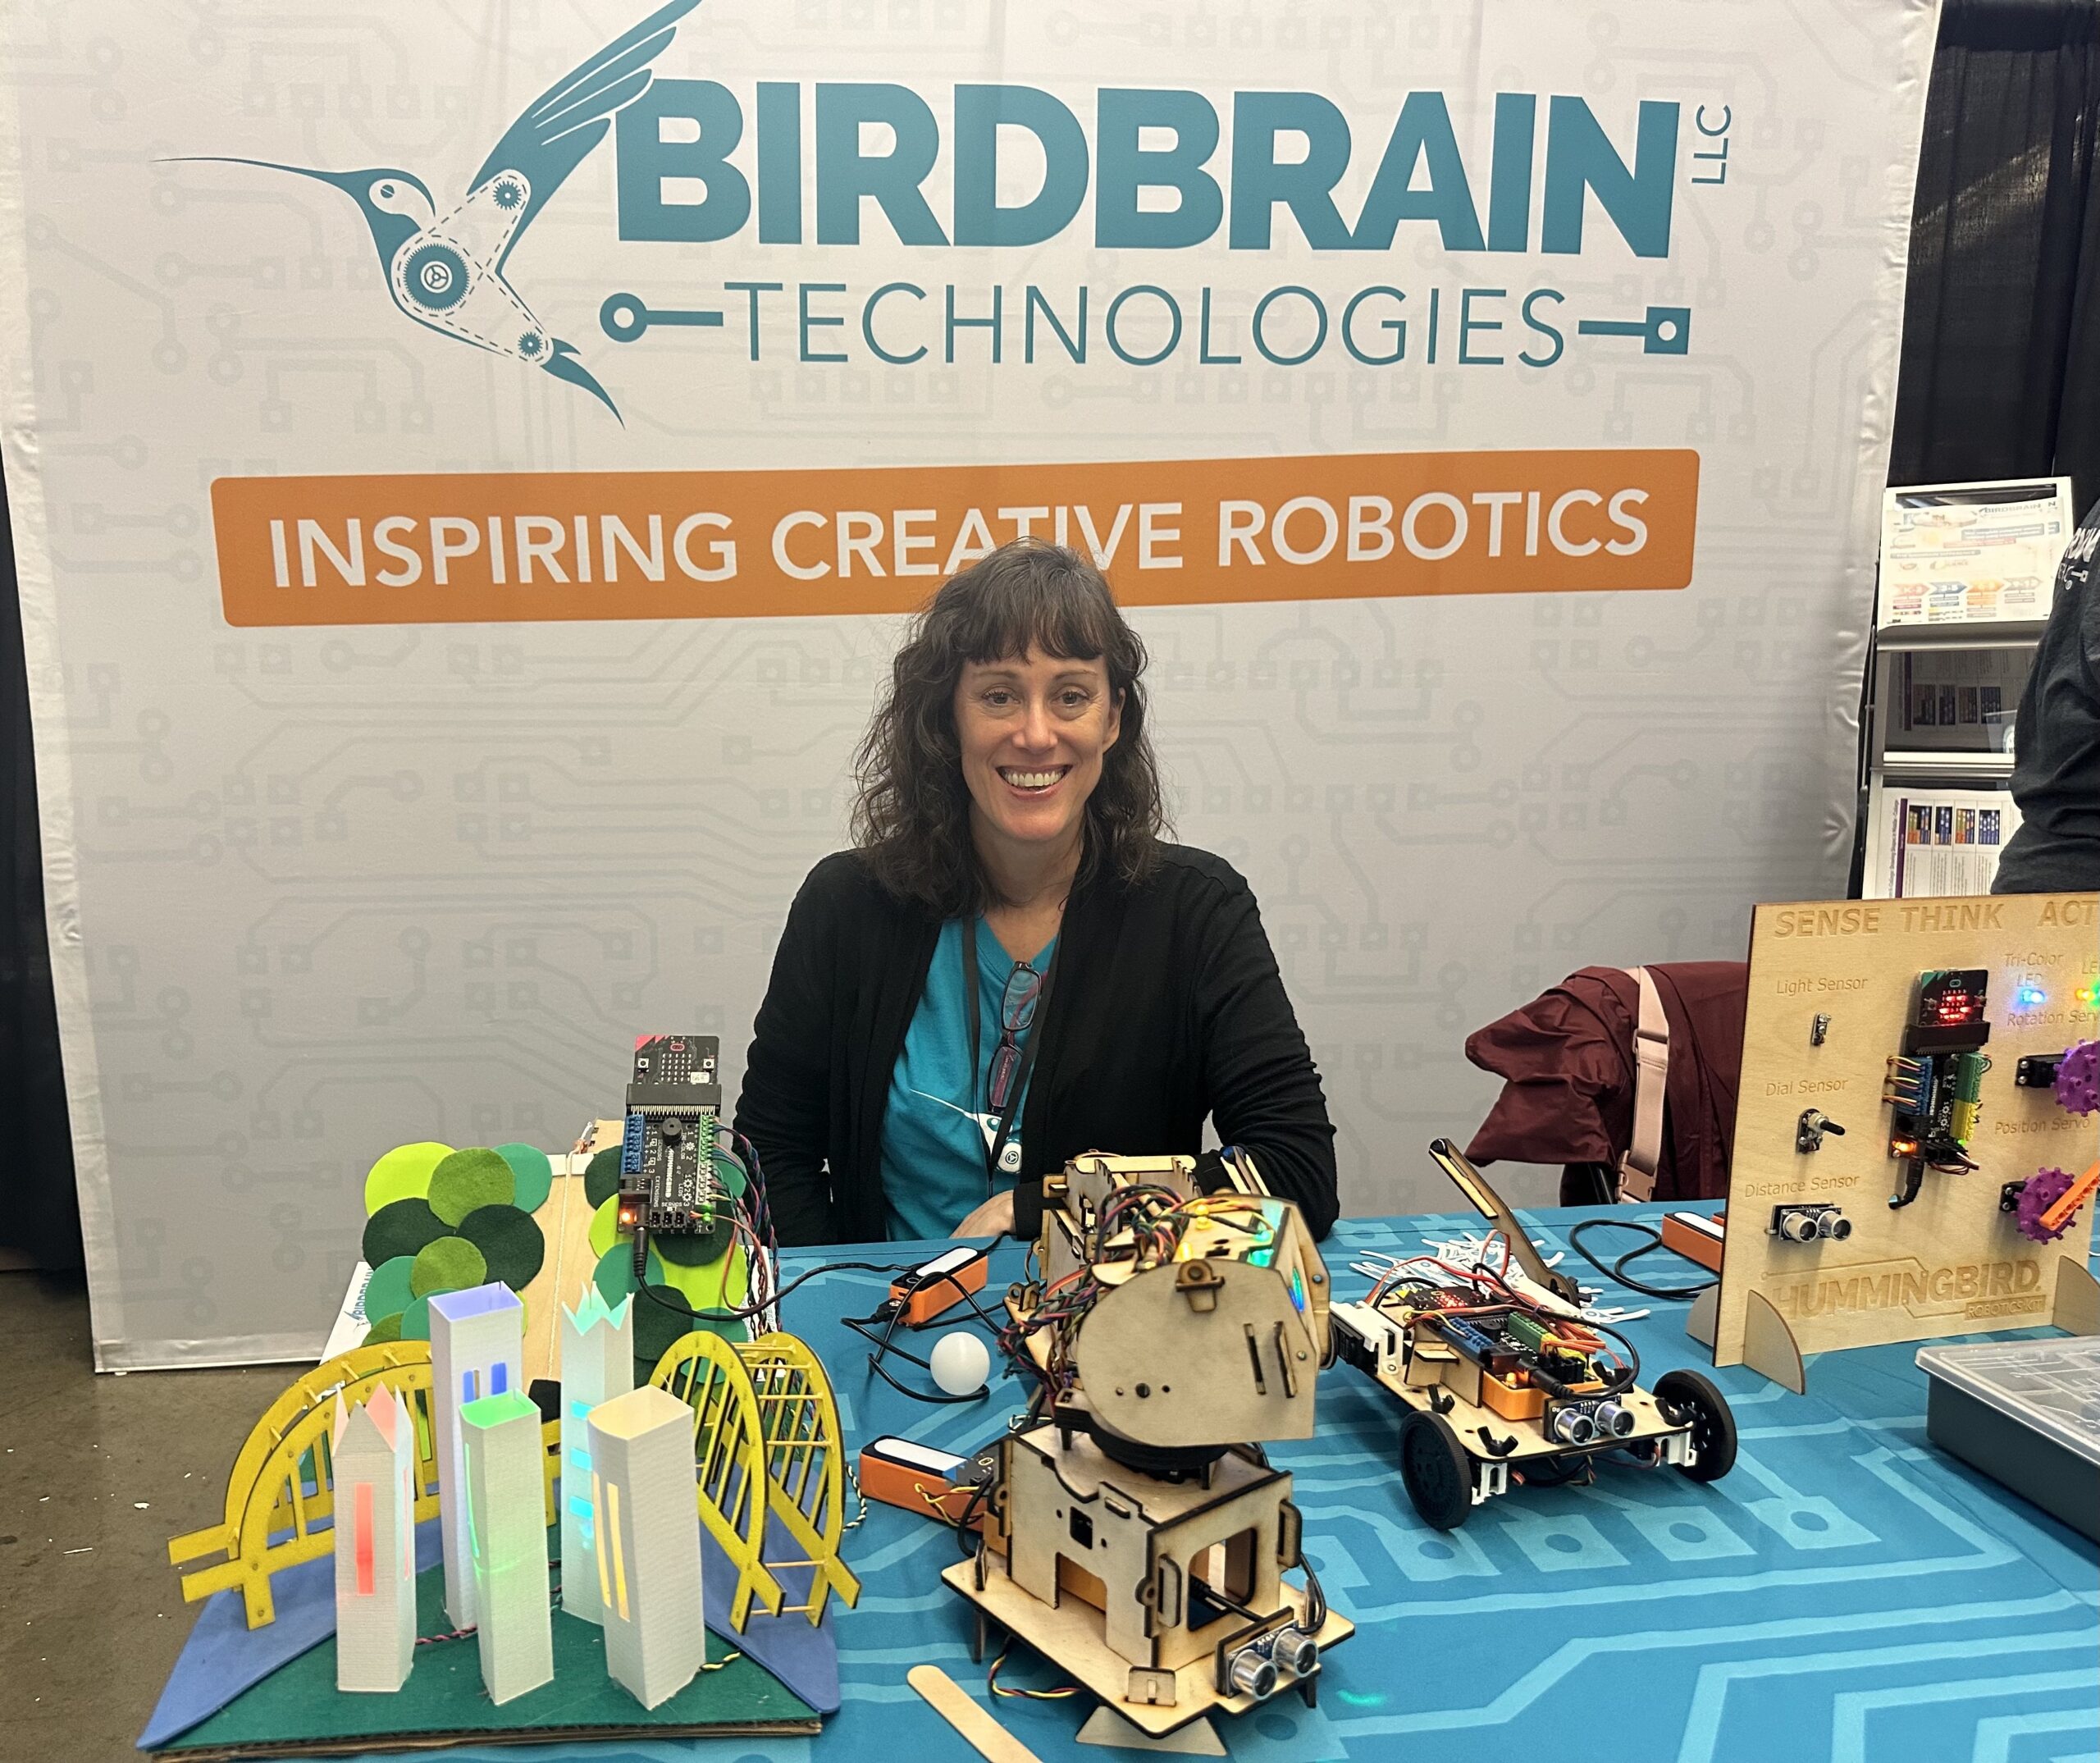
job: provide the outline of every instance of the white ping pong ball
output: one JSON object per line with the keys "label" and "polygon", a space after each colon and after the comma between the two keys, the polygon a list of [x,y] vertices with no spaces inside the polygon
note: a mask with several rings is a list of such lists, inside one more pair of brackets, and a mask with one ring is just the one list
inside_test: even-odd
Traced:
{"label": "white ping pong ball", "polygon": [[956,1331],[943,1336],[934,1345],[929,1361],[934,1382],[946,1393],[959,1395],[972,1393],[985,1384],[990,1365],[989,1352],[981,1337],[966,1331]]}

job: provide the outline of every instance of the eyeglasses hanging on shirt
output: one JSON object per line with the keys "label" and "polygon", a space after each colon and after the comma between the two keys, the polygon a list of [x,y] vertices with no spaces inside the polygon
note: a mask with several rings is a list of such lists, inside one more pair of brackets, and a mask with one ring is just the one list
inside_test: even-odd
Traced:
{"label": "eyeglasses hanging on shirt", "polygon": [[[1040,1039],[1032,1030],[1045,1008],[1064,942],[1060,935],[1047,969],[1039,971],[1029,961],[1016,962],[1002,994],[1000,1036],[992,1056],[984,1115],[990,1117],[985,1145],[988,1193],[997,1186],[998,1176],[1017,1177],[1022,1164],[1022,1147],[1011,1138],[1021,1098],[1025,1096]],[[977,1084],[981,1042],[981,1009],[976,917],[964,920],[962,948],[970,1053],[970,1083]]]}

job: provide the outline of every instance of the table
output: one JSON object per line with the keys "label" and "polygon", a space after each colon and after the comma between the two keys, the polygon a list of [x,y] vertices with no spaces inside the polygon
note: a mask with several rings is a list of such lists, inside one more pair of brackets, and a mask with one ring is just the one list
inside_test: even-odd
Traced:
{"label": "table", "polygon": [[[1645,1763],[1789,1763],[1792,1759],[2029,1763],[2100,1755],[2100,1549],[1927,1444],[1924,1381],[1909,1345],[1824,1355],[1810,1362],[1807,1396],[1797,1397],[1741,1367],[1712,1372],[1735,1408],[1742,1446],[1733,1473],[1710,1486],[1611,1465],[1588,1487],[1512,1491],[1447,1536],[1421,1524],[1397,1479],[1398,1407],[1358,1372],[1337,1366],[1322,1376],[1317,1436],[1271,1451],[1294,1475],[1306,1543],[1330,1599],[1359,1629],[1327,1659],[1317,1710],[1288,1695],[1219,1729],[1234,1757],[1253,1763],[1454,1757],[1616,1758]],[[911,1665],[937,1663],[982,1701],[984,1671],[969,1660],[969,1608],[935,1578],[957,1549],[953,1533],[900,1510],[874,1504],[844,1551],[865,1587],[858,1608],[838,1619],[843,1704],[820,1739],[559,1749],[609,1763],[811,1763],[811,1756],[930,1763],[975,1756],[904,1682]],[[849,1445],[889,1432],[965,1453],[997,1435],[1023,1395],[1019,1383],[996,1384],[992,1401],[956,1408],[912,1404],[866,1372],[866,1345],[837,1322],[881,1300],[883,1276],[838,1272],[813,1279],[786,1299],[785,1325],[815,1345],[831,1371]],[[1365,1294],[1350,1261],[1482,1226],[1471,1214],[1341,1221],[1323,1248],[1339,1299]],[[1091,1703],[993,1701],[994,1715],[1043,1760],[1130,1756],[1071,1742]],[[1682,1331],[1687,1304],[1653,1302],[1609,1286],[1614,1301],[1651,1304],[1652,1316],[1625,1327],[1643,1358],[1642,1382],[1705,1357]],[[875,1250],[789,1252],[786,1276],[834,1258],[912,1263],[938,1246],[888,1244]],[[1565,1247],[1568,1225],[1601,1208],[1520,1213],[1546,1253]],[[1001,1681],[1040,1688],[1055,1679],[1048,1662],[1018,1651]],[[1021,1251],[1002,1245],[989,1291],[1013,1277]],[[477,1751],[452,1755],[549,1763],[549,1752]],[[1618,1208],[1614,1217],[1655,1217],[1660,1208]],[[1659,1254],[1646,1263],[1696,1274]]]}

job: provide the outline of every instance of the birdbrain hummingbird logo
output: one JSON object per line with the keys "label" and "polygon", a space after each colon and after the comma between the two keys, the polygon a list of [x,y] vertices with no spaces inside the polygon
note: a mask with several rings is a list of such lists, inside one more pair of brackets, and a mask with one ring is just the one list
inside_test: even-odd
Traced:
{"label": "birdbrain hummingbird logo", "polygon": [[619,409],[568,342],[554,336],[505,276],[505,265],[518,240],[570,174],[603,139],[616,112],[641,97],[654,77],[652,64],[673,40],[678,24],[700,0],[672,0],[559,80],[510,125],[471,181],[463,201],[441,215],[427,185],[410,171],[384,167],[345,171],[221,155],[183,156],[177,162],[247,165],[315,180],[340,190],[358,206],[379,253],[393,303],[408,317],[450,338],[540,369],[592,395],[619,420]]}

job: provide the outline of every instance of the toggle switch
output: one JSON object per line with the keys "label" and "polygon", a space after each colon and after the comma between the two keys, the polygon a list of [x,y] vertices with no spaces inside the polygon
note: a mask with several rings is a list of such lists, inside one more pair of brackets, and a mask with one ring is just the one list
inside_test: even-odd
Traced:
{"label": "toggle switch", "polygon": [[1830,1119],[1819,1109],[1810,1108],[1803,1112],[1798,1118],[1796,1140],[1797,1152],[1805,1154],[1820,1151],[1825,1134],[1845,1136],[1846,1128]]}

